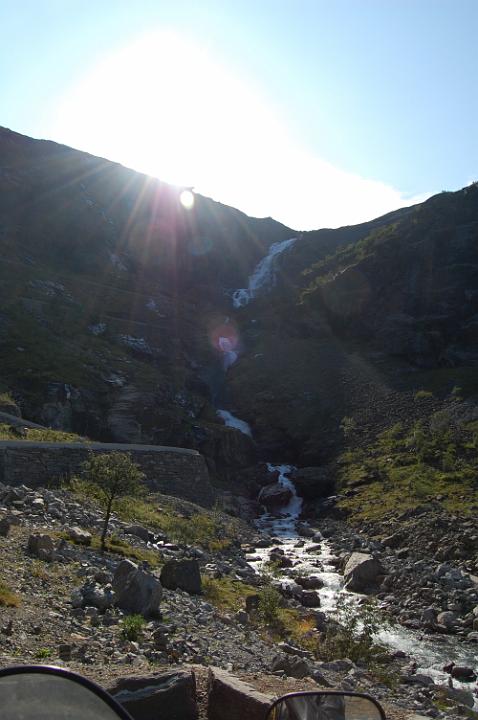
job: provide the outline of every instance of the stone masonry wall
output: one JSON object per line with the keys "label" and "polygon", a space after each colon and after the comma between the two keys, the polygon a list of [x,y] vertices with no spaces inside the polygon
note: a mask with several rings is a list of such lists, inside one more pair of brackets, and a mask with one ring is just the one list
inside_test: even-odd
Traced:
{"label": "stone masonry wall", "polygon": [[52,480],[65,478],[79,472],[81,463],[87,459],[90,453],[104,453],[118,451],[130,453],[133,461],[139,465],[146,476],[146,482],[151,489],[166,494],[182,498],[207,507],[213,504],[215,496],[204,457],[195,450],[157,446],[101,443],[67,443],[15,441],[0,441],[0,482],[12,485],[24,484],[32,487],[44,485]]}

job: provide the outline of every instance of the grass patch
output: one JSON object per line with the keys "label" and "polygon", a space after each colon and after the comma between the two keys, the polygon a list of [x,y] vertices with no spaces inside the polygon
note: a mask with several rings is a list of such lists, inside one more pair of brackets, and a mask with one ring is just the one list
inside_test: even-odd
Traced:
{"label": "grass patch", "polygon": [[9,588],[7,584],[0,580],[0,607],[19,607],[21,602],[20,597]]}
{"label": "grass patch", "polygon": [[432,414],[427,423],[418,422],[409,429],[397,424],[379,435],[374,443],[365,450],[347,452],[340,458],[339,484],[344,497],[339,504],[350,515],[353,522],[358,522],[378,520],[394,512],[403,512],[430,501],[439,502],[446,510],[464,515],[472,514],[478,510],[477,454],[478,440],[477,423],[454,424],[446,410]]}
{"label": "grass patch", "polygon": [[237,535],[236,525],[233,521],[223,517],[217,512],[194,512],[186,517],[179,512],[162,497],[152,496],[146,500],[140,500],[128,498],[118,504],[117,514],[124,520],[137,522],[164,532],[171,539],[176,542],[199,545],[213,552],[219,552],[226,549],[230,546]]}
{"label": "grass patch", "polygon": [[259,607],[257,612],[251,615],[251,624],[260,629],[267,638],[275,642],[285,639],[292,643],[312,652],[317,651],[317,638],[314,629],[316,624],[313,615],[295,609],[280,607],[281,601],[281,596],[273,587],[266,585],[261,588],[257,588],[227,577],[214,579],[204,575],[202,579],[204,598],[221,610],[236,612],[245,608],[246,597],[253,595],[259,595]]}
{"label": "grass patch", "polygon": [[[124,497],[118,500],[115,509],[115,514],[122,520],[143,525],[153,530],[165,533],[169,539],[175,542],[201,546],[212,552],[220,552],[230,547],[237,537],[237,522],[216,510],[209,511],[205,510],[183,513],[177,509],[177,504],[158,494],[151,494],[143,498]],[[100,502],[100,495],[96,486],[81,479],[75,478],[66,484],[66,488],[70,490],[78,497],[84,501],[95,501]]]}
{"label": "grass patch", "polygon": [[[113,535],[106,539],[106,551],[140,563],[146,562],[153,568],[159,567],[163,564],[163,560],[159,551],[151,550],[135,547],[119,537]],[[97,551],[101,551],[101,539],[99,534],[93,533],[91,543],[88,547],[83,546],[86,550],[89,549]],[[65,533],[61,532],[56,535],[72,544],[80,544],[75,542]]]}
{"label": "grass patch", "polygon": [[414,397],[414,401],[416,402],[434,397],[432,392],[428,390],[420,390],[415,393]]}
{"label": "grass patch", "polygon": [[72,433],[48,429],[26,428],[22,428],[22,436],[13,430],[11,425],[2,423],[0,426],[0,440],[19,440],[35,442],[83,442],[84,438]]}
{"label": "grass patch", "polygon": [[203,597],[220,610],[237,611],[245,608],[245,601],[248,596],[257,594],[257,589],[240,581],[227,577],[217,579],[206,576],[202,576]]}

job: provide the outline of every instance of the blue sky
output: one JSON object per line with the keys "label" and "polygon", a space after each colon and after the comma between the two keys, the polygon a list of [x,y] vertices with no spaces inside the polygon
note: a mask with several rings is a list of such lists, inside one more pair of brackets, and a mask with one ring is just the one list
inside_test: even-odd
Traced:
{"label": "blue sky", "polygon": [[255,215],[271,215],[296,228],[331,226],[360,221],[444,189],[456,189],[478,178],[478,148],[476,122],[478,115],[478,2],[474,0],[240,0],[173,1],[71,0],[2,0],[0,7],[0,124],[25,134],[52,139],[113,159],[171,182],[195,186],[197,190]]}

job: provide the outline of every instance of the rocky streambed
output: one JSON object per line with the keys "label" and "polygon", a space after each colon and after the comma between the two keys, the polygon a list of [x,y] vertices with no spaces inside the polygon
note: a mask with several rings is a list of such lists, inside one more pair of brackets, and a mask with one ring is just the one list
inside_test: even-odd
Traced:
{"label": "rocky streambed", "polygon": [[[269,466],[269,470],[277,476],[276,499],[288,499],[286,506],[265,513],[256,523],[263,536],[259,547],[252,548],[247,558],[258,573],[273,567],[276,584],[284,594],[303,606],[317,608],[323,616],[323,624],[336,615],[338,606],[353,608],[359,613],[361,604],[368,597],[372,597],[381,616],[380,628],[376,635],[376,641],[390,649],[390,657],[401,662],[401,682],[405,685],[446,686],[447,692],[476,707],[476,677],[478,669],[478,578],[452,564],[436,559],[416,559],[410,549],[397,551],[398,537],[389,536],[380,541],[355,531],[341,521],[324,519],[315,528],[299,520],[302,503],[288,477],[292,472],[291,466]],[[270,486],[268,500],[275,496]]]}

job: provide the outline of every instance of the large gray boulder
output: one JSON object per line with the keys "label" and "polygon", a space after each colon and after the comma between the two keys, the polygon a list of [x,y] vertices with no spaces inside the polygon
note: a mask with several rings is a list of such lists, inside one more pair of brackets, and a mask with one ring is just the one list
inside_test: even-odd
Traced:
{"label": "large gray boulder", "polygon": [[142,677],[128,677],[117,679],[114,684],[108,688],[108,692],[128,711],[134,720],[150,720],[154,718],[161,718],[161,720],[196,720],[198,714],[195,676],[193,672],[180,670],[157,675]]}
{"label": "large gray boulder", "polygon": [[129,560],[124,560],[118,564],[112,583],[115,594],[115,604],[124,611],[132,613],[140,614],[146,617],[154,617],[160,614],[160,603],[162,596],[162,587],[159,579]]}
{"label": "large gray boulder", "polygon": [[311,675],[311,668],[305,658],[294,655],[284,654],[276,656],[273,660],[271,668],[272,672],[283,671],[287,676],[302,679]]}
{"label": "large gray boulder", "polygon": [[54,551],[55,549],[53,539],[48,534],[42,533],[34,533],[29,536],[27,547],[29,554],[42,560],[49,562],[53,559]]}
{"label": "large gray boulder", "polygon": [[287,505],[292,496],[292,491],[288,488],[283,486],[278,483],[272,483],[263,487],[260,492],[258,498],[259,503],[263,505],[268,509],[272,509]]}
{"label": "large gray boulder", "polygon": [[379,584],[381,577],[386,573],[378,560],[368,553],[353,552],[347,562],[344,571],[344,579],[347,590],[354,592],[362,593],[373,592]]}
{"label": "large gray boulder", "polygon": [[161,571],[160,579],[163,586],[168,589],[173,590],[180,589],[192,594],[201,594],[202,590],[201,576],[197,560],[173,560],[166,562]]}
{"label": "large gray boulder", "polygon": [[258,691],[246,683],[218,668],[209,668],[208,695],[208,720],[246,720],[264,720],[273,698]]}
{"label": "large gray boulder", "polygon": [[102,587],[95,582],[88,582],[80,589],[82,596],[82,603],[83,607],[91,606],[97,608],[101,611],[104,611],[114,605],[115,596],[110,586]]}
{"label": "large gray boulder", "polygon": [[76,543],[82,545],[89,546],[92,540],[92,536],[90,532],[78,526],[66,527],[66,532],[71,540]]}
{"label": "large gray boulder", "polygon": [[0,519],[0,536],[4,537],[8,537],[12,523],[10,518],[6,516],[5,516]]}
{"label": "large gray boulder", "polygon": [[298,495],[306,499],[324,498],[334,493],[334,477],[330,469],[326,467],[314,467],[299,468],[292,473],[291,478],[296,488]]}

